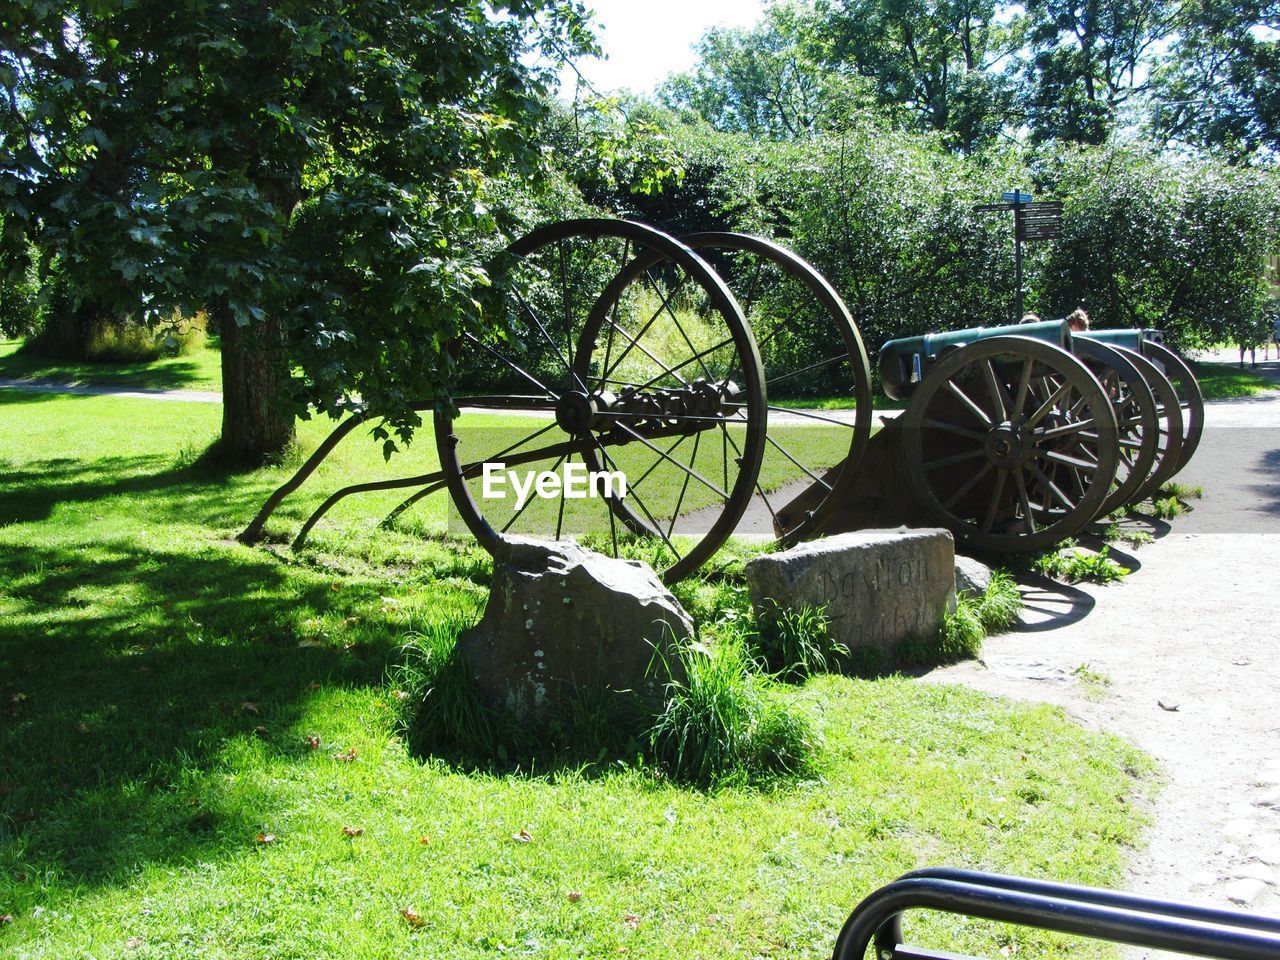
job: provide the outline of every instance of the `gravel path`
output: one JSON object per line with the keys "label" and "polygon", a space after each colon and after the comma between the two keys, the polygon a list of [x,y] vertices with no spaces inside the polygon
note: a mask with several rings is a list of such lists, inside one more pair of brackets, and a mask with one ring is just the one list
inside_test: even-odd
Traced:
{"label": "gravel path", "polygon": [[1204,442],[1178,481],[1205,486],[1205,498],[1192,515],[1153,525],[1157,541],[1116,557],[1135,570],[1124,583],[1108,587],[1067,587],[1048,581],[1024,584],[1025,623],[1018,631],[986,641],[982,660],[932,671],[929,681],[960,683],[997,694],[1058,704],[1087,726],[1117,733],[1138,744],[1161,761],[1166,782],[1154,805],[1148,848],[1134,856],[1130,886],[1137,891],[1280,914],[1280,593],[1280,393],[1207,404]]}

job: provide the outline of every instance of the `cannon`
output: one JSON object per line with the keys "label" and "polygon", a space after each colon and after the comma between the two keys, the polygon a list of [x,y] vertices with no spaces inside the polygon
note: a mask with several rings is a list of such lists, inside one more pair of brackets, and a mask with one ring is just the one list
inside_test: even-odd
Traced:
{"label": "cannon", "polygon": [[[871,364],[849,309],[818,269],[774,241],[741,234],[708,231],[677,239],[643,224],[604,218],[551,223],[512,243],[503,258],[504,312],[480,329],[462,329],[448,347],[453,384],[448,401],[414,405],[433,419],[436,464],[421,474],[346,486],[334,492],[305,520],[293,543],[299,549],[329,509],[353,494],[412,489],[383,522],[392,525],[433,492],[447,491],[454,521],[492,552],[511,536],[579,539],[610,555],[645,558],[669,584],[696,571],[734,534],[749,526],[786,544],[836,531],[908,523],[942,524],[975,549],[997,551],[1042,549],[1078,532],[1096,518],[1151,494],[1189,460],[1204,412],[1194,377],[1154,331],[1108,331],[1074,337],[1062,321],[941,333],[890,341],[880,349],[878,369],[886,393],[906,408],[875,429]],[[273,513],[369,414],[358,413],[341,422],[291,478],[272,494],[240,539],[256,543]],[[814,409],[805,394],[842,396],[840,410]]]}

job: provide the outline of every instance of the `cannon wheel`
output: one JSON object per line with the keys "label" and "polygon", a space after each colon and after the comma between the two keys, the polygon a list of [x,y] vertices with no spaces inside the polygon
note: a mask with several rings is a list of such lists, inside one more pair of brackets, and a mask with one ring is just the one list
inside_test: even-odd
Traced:
{"label": "cannon wheel", "polygon": [[1181,452],[1185,442],[1186,422],[1176,389],[1156,364],[1138,351],[1123,347],[1115,348],[1137,367],[1147,381],[1155,397],[1159,424],[1157,456],[1147,479],[1135,492],[1128,503],[1135,504],[1155,496],[1162,485],[1179,471],[1181,463]]}
{"label": "cannon wheel", "polygon": [[1204,423],[1204,399],[1197,378],[1183,359],[1163,344],[1144,340],[1141,353],[1161,367],[1164,375],[1173,385],[1177,393],[1182,411],[1185,433],[1177,461],[1177,467],[1166,480],[1186,466],[1198,447],[1202,435]]}
{"label": "cannon wheel", "polygon": [[903,458],[910,487],[924,509],[959,540],[979,549],[1003,552],[1045,549],[1082,530],[1096,517],[1111,488],[1118,459],[1118,427],[1110,399],[1081,361],[1052,344],[1026,337],[998,336],[968,344],[939,358],[914,392],[903,417]]}
{"label": "cannon wheel", "polygon": [[[460,346],[523,385],[509,393],[456,397],[457,411],[436,411],[436,445],[446,484],[461,519],[485,548],[496,552],[508,536],[532,533],[538,539],[559,540],[574,536],[569,515],[576,509],[590,510],[592,545],[614,556],[644,556],[669,584],[695,571],[732,534],[752,496],[765,446],[766,396],[758,350],[738,304],[720,277],[686,245],[651,227],[625,221],[584,218],[539,228],[510,246],[514,276],[536,279],[538,295],[523,296],[518,282],[508,298],[517,332],[510,338],[466,336]],[[596,502],[569,504],[564,496],[542,519],[474,494],[484,462],[497,460],[558,470],[577,458],[589,469],[625,472],[627,492],[606,491]],[[499,410],[523,414],[527,420],[499,445],[476,420]],[[706,499],[695,527],[676,525],[685,519],[682,506]]]}
{"label": "cannon wheel", "polygon": [[[830,454],[819,463],[795,448],[789,449],[774,435],[768,435],[766,455],[805,477],[768,493],[757,482],[757,496],[766,509],[781,544],[790,544],[813,535],[845,494],[856,473],[871,432],[873,414],[871,369],[864,343],[844,301],[820,272],[807,260],[769,240],[751,235],[727,232],[703,232],[680,238],[705,258],[724,277],[741,277],[735,290],[763,358],[772,344],[784,345],[797,324],[807,322],[821,331],[817,338],[828,355],[803,357],[802,366],[771,370],[765,360],[765,387],[771,395],[783,384],[800,378],[838,377],[854,405],[853,411],[821,411],[791,406],[772,398],[768,409],[775,425],[781,419],[815,428],[824,428],[836,435]],[[775,297],[784,283],[793,296],[798,292],[800,303],[790,303],[784,315],[775,315],[771,304],[761,304],[766,289]],[[811,483],[823,492],[822,498],[807,501],[805,510],[785,508],[797,496],[795,486],[807,487]]]}
{"label": "cannon wheel", "polygon": [[1131,503],[1152,472],[1159,451],[1160,423],[1155,397],[1146,379],[1132,360],[1114,348],[1100,342],[1076,337],[1072,342],[1073,353],[1088,367],[1112,401],[1115,410],[1119,435],[1118,447],[1119,455],[1115,479],[1111,491],[1099,511],[1099,515],[1106,515]]}

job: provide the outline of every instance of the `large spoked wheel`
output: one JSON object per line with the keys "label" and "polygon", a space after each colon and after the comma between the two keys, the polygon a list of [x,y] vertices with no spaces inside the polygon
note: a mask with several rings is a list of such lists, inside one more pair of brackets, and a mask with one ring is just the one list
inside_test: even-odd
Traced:
{"label": "large spoked wheel", "polygon": [[1113,404],[1118,428],[1118,458],[1116,476],[1109,494],[1100,508],[1099,515],[1107,515],[1129,504],[1146,481],[1155,463],[1159,445],[1160,426],[1155,398],[1147,381],[1134,363],[1118,350],[1103,343],[1083,338],[1077,338],[1072,341],[1074,353],[1094,375]]}
{"label": "large spoked wheel", "polygon": [[940,358],[916,389],[903,417],[903,458],[909,484],[918,501],[938,523],[950,529],[960,541],[980,549],[1003,552],[1044,549],[1080,531],[1096,517],[1112,486],[1118,458],[1118,431],[1111,401],[1082,362],[1054,345],[1027,337],[1002,336],[971,343]]}
{"label": "large spoked wheel", "polygon": [[609,555],[647,560],[670,584],[704,564],[734,530],[752,496],[765,445],[766,397],[759,355],[740,308],[722,279],[687,246],[650,226],[615,220],[574,220],[540,228],[512,245],[505,318],[489,332],[466,333],[457,346],[457,381],[469,388],[453,392],[457,410],[436,413],[437,450],[451,497],[462,522],[487,549],[496,550],[507,536],[580,541]]}
{"label": "large spoked wheel", "polygon": [[1181,462],[1181,453],[1185,440],[1185,419],[1178,395],[1172,383],[1154,363],[1139,352],[1118,346],[1118,351],[1136,367],[1150,386],[1156,403],[1157,419],[1157,453],[1146,479],[1132,495],[1128,503],[1135,504],[1155,496],[1163,484],[1179,471]]}
{"label": "large spoked wheel", "polygon": [[1144,340],[1141,353],[1158,365],[1177,391],[1183,418],[1185,434],[1179,455],[1176,473],[1186,466],[1198,447],[1202,435],[1204,423],[1204,404],[1203,395],[1197,379],[1187,364],[1180,356],[1161,344]]}
{"label": "large spoked wheel", "polygon": [[[854,478],[871,431],[873,413],[870,363],[863,342],[844,301],[814,266],[790,250],[762,237],[726,232],[704,232],[681,237],[723,277],[737,295],[761,355],[769,399],[770,423],[762,466],[751,508],[785,545],[821,531],[824,519],[839,503]],[[807,496],[803,508],[789,504],[813,486],[822,497]]]}

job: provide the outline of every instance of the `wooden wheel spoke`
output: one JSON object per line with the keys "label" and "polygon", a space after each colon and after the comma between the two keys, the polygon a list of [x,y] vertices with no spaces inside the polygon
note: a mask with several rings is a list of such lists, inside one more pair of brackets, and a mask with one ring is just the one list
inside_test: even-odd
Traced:
{"label": "wooden wheel spoke", "polygon": [[970,460],[985,457],[985,449],[976,449],[923,462],[922,467],[926,472],[946,466],[964,462]]}
{"label": "wooden wheel spoke", "polygon": [[1091,473],[1097,471],[1098,463],[1070,456],[1058,451],[1037,450],[1035,454],[1037,458],[1061,464]]}
{"label": "wooden wheel spoke", "polygon": [[991,426],[993,422],[990,416],[977,404],[952,380],[947,380],[945,386],[949,393],[959,400],[966,410],[977,419],[982,426]]}
{"label": "wooden wheel spoke", "polygon": [[934,419],[924,419],[922,426],[963,437],[982,443],[986,441],[986,434],[976,430],[967,429],[951,423]]}
{"label": "wooden wheel spoke", "polygon": [[[1032,464],[1031,469],[1046,491],[1051,494],[1064,507],[1068,510],[1073,510],[1076,505],[1059,487],[1056,483],[1039,468]],[[1044,509],[1048,509],[1047,505]]]}
{"label": "wooden wheel spoke", "polygon": [[1032,359],[1028,358],[1024,361],[1020,376],[1016,395],[1010,411],[1011,418],[1020,416],[1024,409],[1029,393],[1034,363]]}
{"label": "wooden wheel spoke", "polygon": [[[1093,417],[1052,428],[1048,428],[1034,431],[1034,435],[1038,441],[1050,440],[1066,436],[1096,427],[1096,422]],[[1096,440],[1097,433],[1087,435]]]}
{"label": "wooden wheel spoke", "polygon": [[1037,533],[1037,529],[1026,486],[1025,475],[1020,466],[1013,471],[1019,502],[1023,511],[1023,518],[1027,524],[1031,534]]}
{"label": "wooden wheel spoke", "polygon": [[1010,471],[1006,469],[998,469],[996,481],[986,514],[983,519],[980,529],[985,532],[991,531],[998,515],[1001,499]]}
{"label": "wooden wheel spoke", "polygon": [[977,471],[958,489],[952,493],[951,497],[941,505],[948,511],[966,495],[994,469],[993,463],[987,462],[982,468]]}
{"label": "wooden wheel spoke", "polygon": [[1002,421],[1009,418],[1011,402],[1008,397],[1007,392],[996,376],[992,361],[988,358],[983,361],[981,365],[984,379],[986,383],[989,395],[993,408],[997,414],[997,419]]}
{"label": "wooden wheel spoke", "polygon": [[1054,410],[1058,402],[1069,392],[1071,388],[1069,383],[1064,382],[1055,388],[1028,419],[1024,424],[1028,427],[1033,427]]}

